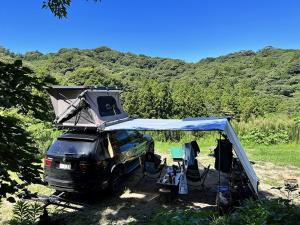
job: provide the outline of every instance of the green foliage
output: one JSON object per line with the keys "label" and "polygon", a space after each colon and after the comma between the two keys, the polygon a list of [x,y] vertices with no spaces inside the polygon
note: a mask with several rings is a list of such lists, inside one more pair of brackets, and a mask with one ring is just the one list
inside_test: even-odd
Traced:
{"label": "green foliage", "polygon": [[[46,85],[47,77],[38,77],[34,75],[32,70],[22,65],[22,61],[17,60],[13,63],[0,62],[0,125],[1,129],[0,140],[0,198],[6,195],[6,193],[13,193],[26,184],[35,183],[40,181],[40,161],[37,141],[32,137],[28,129],[32,124],[42,123],[42,119],[46,120],[49,119],[49,106],[45,100],[45,96],[41,91],[44,85]],[[10,176],[10,172],[16,173],[18,177]]]}
{"label": "green foliage", "polygon": [[164,210],[156,214],[151,220],[150,224],[165,225],[169,224],[176,225],[190,225],[195,224],[220,225],[263,225],[261,224],[270,225],[277,225],[281,224],[290,225],[299,224],[300,216],[300,210],[298,206],[291,204],[288,200],[278,199],[273,200],[267,200],[263,201],[253,200],[246,200],[243,205],[235,210],[232,214],[221,216],[217,216],[217,214],[213,212],[199,209],[173,210],[170,211]]}
{"label": "green foliage", "polygon": [[299,143],[300,139],[300,124],[297,119],[297,114],[292,119],[290,116],[277,114],[274,115],[270,114],[265,117],[252,117],[246,121],[234,122],[235,129],[243,141],[248,143],[265,144],[269,145],[270,144],[276,144],[292,142]]}
{"label": "green foliage", "polygon": [[[21,57],[38,74],[46,74],[57,79],[60,84],[67,85],[83,85],[118,86],[124,88],[124,102],[127,106],[130,114],[146,117],[173,118],[211,115],[218,116],[226,114],[234,115],[238,119],[247,120],[253,117],[263,116],[270,113],[284,113],[290,115],[300,110],[300,102],[296,100],[300,97],[300,77],[298,72],[300,53],[296,50],[285,50],[268,47],[257,52],[245,51],[234,53],[216,58],[204,59],[197,63],[191,64],[178,60],[159,58],[153,58],[142,55],[138,55],[114,51],[106,47],[102,47],[90,50],[68,49],[62,49],[56,53],[42,55],[38,52],[30,52]],[[149,106],[154,102],[161,104],[172,105],[172,110],[163,110],[158,106],[157,110]],[[1,58],[8,57],[16,57],[4,49]],[[136,109],[136,102],[142,100],[142,105]],[[165,102],[172,99],[172,102]]]}
{"label": "green foliage", "polygon": [[194,85],[178,83],[173,85],[172,89],[173,109],[173,116],[171,116],[177,118],[196,117],[200,117],[207,116],[208,114],[205,102],[205,98],[203,92],[199,91],[200,89],[201,91],[201,86],[197,85]]}
{"label": "green foliage", "polygon": [[212,222],[214,217],[216,217],[216,214],[210,211],[197,210],[191,209],[188,209],[184,210],[163,210],[154,216],[150,223],[152,225],[197,225],[199,224],[204,225],[208,225]]}
{"label": "green foliage", "polygon": [[36,202],[30,203],[27,201],[26,201],[21,200],[16,202],[13,208],[13,218],[10,222],[11,225],[32,225],[37,224],[39,217],[42,214],[43,210],[43,209],[40,204]]}
{"label": "green foliage", "polygon": [[0,107],[7,109],[10,108],[16,107],[23,113],[32,113],[34,117],[44,118],[50,115],[47,114],[49,105],[46,103],[45,99],[41,93],[43,90],[44,85],[46,85],[48,80],[47,77],[41,79],[35,76],[32,70],[28,68],[23,66],[21,60],[17,60],[13,63],[4,63],[0,61]]}
{"label": "green foliage", "polygon": [[134,88],[130,91],[126,91],[123,96],[124,98],[124,108],[130,115],[145,118],[170,118],[172,115],[172,100],[170,91],[167,83],[160,83],[156,81],[145,81],[143,86]]}
{"label": "green foliage", "polygon": [[257,129],[253,129],[248,133],[246,135],[242,136],[242,140],[244,140],[251,143],[262,144],[270,145],[271,144],[277,144],[288,143],[289,141],[288,132],[284,130],[278,130],[276,131],[272,130],[266,131],[262,131]]}
{"label": "green foliage", "polygon": [[[50,10],[53,14],[55,16],[59,18],[63,18],[67,17],[67,15],[68,9],[71,4],[71,0],[43,0],[42,4],[42,8],[50,9]],[[101,0],[94,0],[96,2]]]}
{"label": "green foliage", "polygon": [[40,171],[40,161],[38,157],[38,149],[34,146],[34,142],[28,133],[22,125],[22,121],[13,116],[9,115],[8,116],[5,111],[0,113],[0,126],[2,130],[0,134],[0,198],[6,195],[6,193],[13,193],[17,190],[16,187],[18,182],[16,178],[10,176],[9,171],[18,173],[18,178],[27,183],[38,182],[39,175]]}
{"label": "green foliage", "polygon": [[27,130],[30,134],[35,140],[35,147],[38,149],[39,153],[39,157],[43,157],[45,154],[48,148],[57,137],[62,134],[62,131],[55,128],[54,128],[52,124],[48,122],[44,122],[40,121],[38,122],[34,121],[32,124],[27,127]]}
{"label": "green foliage", "polygon": [[298,224],[300,219],[300,212],[299,207],[289,203],[289,201],[281,199],[274,200],[269,200],[261,202],[257,201],[251,200],[246,201],[243,206],[237,209],[234,213],[227,216],[220,217],[213,222],[212,225],[241,225],[239,224],[248,225],[259,225],[263,224],[270,225],[280,224],[291,225]]}

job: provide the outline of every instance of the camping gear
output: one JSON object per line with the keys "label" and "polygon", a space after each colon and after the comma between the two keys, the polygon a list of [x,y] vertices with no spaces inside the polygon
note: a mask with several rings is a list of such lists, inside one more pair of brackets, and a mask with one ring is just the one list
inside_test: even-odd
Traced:
{"label": "camping gear", "polygon": [[104,128],[105,131],[122,130],[162,130],[175,130],[190,131],[194,130],[201,131],[218,131],[224,133],[232,144],[234,150],[236,155],[239,159],[244,170],[248,178],[253,192],[258,196],[258,188],[259,180],[239,140],[233,128],[227,118],[190,118],[181,120],[179,119],[136,119],[130,120],[120,123],[108,126]]}
{"label": "camping gear", "polygon": [[204,169],[202,173],[200,174],[198,167],[197,165],[197,169],[191,169],[190,166],[188,168],[186,174],[187,180],[190,181],[188,184],[190,186],[199,186],[199,184],[195,185],[196,184],[191,184],[190,182],[200,182],[200,187],[203,188],[205,187],[205,181],[207,177],[211,165],[208,165],[208,167],[204,167]]}
{"label": "camping gear", "polygon": [[196,141],[191,141],[193,142],[185,143],[184,145],[185,155],[185,159],[187,164],[187,168],[186,175],[189,180],[196,181],[200,181],[201,179],[201,178],[198,166],[198,162],[196,158],[198,153],[200,153],[200,150],[198,145]]}
{"label": "camping gear", "polygon": [[183,167],[174,165],[172,166],[167,166],[159,179],[158,178],[157,184],[159,187],[160,198],[165,200],[172,201],[177,195],[178,194],[186,194],[188,193],[187,189],[187,185],[185,175],[183,171]]}
{"label": "camping gear", "polygon": [[194,166],[195,164],[195,160],[197,156],[200,152],[200,149],[196,141],[192,141],[188,143],[186,143],[184,144],[185,154],[185,158],[187,162],[187,165],[190,166]]}
{"label": "camping gear", "polygon": [[186,173],[187,178],[192,181],[197,182],[195,181],[200,181],[201,179],[201,177],[198,166],[198,162],[197,159],[194,159],[194,163],[192,165],[188,165]]}
{"label": "camping gear", "polygon": [[178,167],[174,165],[172,166],[168,166],[166,167],[164,172],[160,178],[157,183],[160,186],[178,186],[181,174],[181,169]]}
{"label": "camping gear", "polygon": [[191,181],[196,182],[201,182],[201,184],[200,184],[202,188],[204,187],[204,183],[206,179],[207,175],[209,171],[210,165],[206,168],[205,166],[203,172],[200,176],[200,172],[198,166],[198,162],[196,158],[199,153],[200,153],[200,149],[196,141],[192,141],[188,143],[186,143],[184,144],[185,154],[185,160],[187,164],[186,174],[186,178]]}
{"label": "camping gear", "polygon": [[184,195],[188,194],[188,187],[186,175],[185,173],[181,173],[180,179],[179,182],[179,189],[178,193]]}
{"label": "camping gear", "polygon": [[96,130],[100,132],[104,131],[127,130],[137,130],[141,131],[150,130],[164,130],[173,131],[177,130],[184,131],[216,131],[223,132],[231,143],[236,154],[240,161],[250,183],[253,192],[258,196],[258,188],[259,180],[243,148],[230,123],[228,118],[198,118],[176,119],[130,119],[127,113],[125,113],[121,104],[120,97],[121,90],[114,88],[103,88],[83,86],[67,87],[55,86],[47,89],[56,115],[55,123],[58,127],[76,129],[82,129],[86,130],[91,129]]}
{"label": "camping gear", "polygon": [[291,195],[291,193],[298,190],[299,186],[297,180],[298,179],[292,178],[288,178],[290,179],[285,179],[284,182],[284,186],[285,190],[288,194],[288,199],[290,199]]}
{"label": "camping gear", "polygon": [[177,186],[179,182],[180,174],[180,169],[179,171],[178,167],[172,166],[167,166],[162,174],[162,175],[157,182],[158,185],[161,186]]}
{"label": "camping gear", "polygon": [[[178,163],[179,169],[180,167],[179,178],[178,177],[179,181],[178,193],[181,194],[188,194],[188,190],[186,174],[186,168],[187,168],[186,164],[187,160],[187,156],[189,155],[189,151],[186,149],[191,149],[191,146],[187,147],[185,147],[189,144],[186,144],[182,147],[184,148],[176,147],[172,147],[170,150],[173,161]],[[175,172],[177,171],[175,170],[174,170]]]}
{"label": "camping gear", "polygon": [[218,144],[217,146],[214,150],[215,162],[215,169],[225,173],[229,173],[231,169],[232,165],[233,154],[232,151],[232,145],[228,139],[220,139],[219,141],[218,139]]}
{"label": "camping gear", "polygon": [[232,164],[232,168],[230,172],[229,179],[231,195],[232,206],[239,206],[242,200],[246,199],[252,196],[253,195],[250,186],[249,188],[248,180],[247,176],[246,176],[240,161],[236,158],[233,158]]}
{"label": "camping gear", "polygon": [[205,183],[205,181],[207,177],[208,173],[210,169],[210,166],[212,165],[208,165],[208,167],[204,167],[204,170],[200,178],[201,182],[201,184],[200,184],[202,188],[206,185],[204,185]]}
{"label": "camping gear", "polygon": [[182,161],[184,159],[185,155],[185,153],[183,149],[181,148],[183,147],[171,147],[170,151],[172,159],[175,161],[179,161],[177,160]]}
{"label": "camping gear", "polygon": [[50,205],[58,207],[62,210],[68,209],[82,211],[86,206],[80,202],[77,202],[68,198],[65,192],[55,192],[49,196],[45,195],[38,195],[40,194],[30,192],[28,189],[24,188],[17,196],[21,199],[26,200],[30,200],[42,203],[40,207],[43,209],[43,214],[41,215],[40,216],[38,224],[44,225],[47,224],[59,224],[54,222],[51,217],[49,217],[48,209],[47,209]]}
{"label": "camping gear", "polygon": [[285,190],[293,192],[291,191],[295,191],[299,188],[297,180],[298,179],[291,178],[284,180],[284,182]]}
{"label": "camping gear", "polygon": [[71,87],[61,86],[53,86],[47,89],[56,115],[55,124],[59,127],[80,129],[78,128],[87,129],[105,127],[105,126],[129,119],[128,114],[124,112],[120,99],[121,90],[113,88],[102,88],[86,86],[75,86]]}
{"label": "camping gear", "polygon": [[229,186],[219,185],[217,188],[217,192],[216,203],[218,207],[219,212],[220,214],[224,214],[228,212],[231,206],[231,192]]}
{"label": "camping gear", "polygon": [[[146,152],[146,154],[140,157],[140,163],[142,170],[143,174],[143,178],[146,176],[152,178],[159,178],[163,169],[166,165],[166,158],[163,159],[163,164],[160,156],[151,152]],[[157,175],[154,177],[152,176]]]}

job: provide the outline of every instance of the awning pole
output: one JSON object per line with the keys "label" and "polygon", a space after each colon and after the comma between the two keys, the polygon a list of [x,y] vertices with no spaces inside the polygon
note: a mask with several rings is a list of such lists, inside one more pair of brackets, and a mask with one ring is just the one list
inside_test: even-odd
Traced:
{"label": "awning pole", "polygon": [[220,212],[220,193],[219,193],[221,181],[221,173],[220,168],[221,170],[220,166],[221,168],[221,132],[219,132],[219,136],[218,149],[218,160],[219,158],[218,163],[218,188],[217,192],[218,198],[218,212]]}

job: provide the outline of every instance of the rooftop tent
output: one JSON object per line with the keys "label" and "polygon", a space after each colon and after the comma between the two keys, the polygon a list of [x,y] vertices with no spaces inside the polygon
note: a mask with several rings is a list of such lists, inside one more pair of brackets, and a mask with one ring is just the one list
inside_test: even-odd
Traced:
{"label": "rooftop tent", "polygon": [[220,131],[227,135],[228,139],[233,144],[233,148],[243,167],[252,187],[256,194],[258,194],[258,188],[259,180],[249,160],[233,128],[227,118],[190,118],[181,120],[177,119],[135,119],[113,125],[104,128],[105,131],[124,130],[161,130],[161,131],[165,130],[198,131]]}
{"label": "rooftop tent", "polygon": [[58,126],[68,128],[98,128],[109,124],[113,124],[128,119],[128,114],[124,112],[120,100],[120,96],[121,90],[110,88],[99,88],[84,86],[74,86],[70,87],[60,86],[52,86],[47,89],[55,112],[56,118],[54,122]]}

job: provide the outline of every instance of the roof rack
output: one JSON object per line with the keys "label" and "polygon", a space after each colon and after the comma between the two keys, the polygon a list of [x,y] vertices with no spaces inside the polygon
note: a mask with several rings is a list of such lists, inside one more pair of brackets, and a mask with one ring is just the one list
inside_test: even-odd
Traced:
{"label": "roof rack", "polygon": [[68,86],[52,85],[54,86],[49,86],[45,88],[48,89],[54,89],[75,90],[95,90],[112,91],[117,91],[121,92],[122,90],[123,89],[116,87],[118,86],[113,87],[99,86],[84,86],[86,85],[78,86]]}

